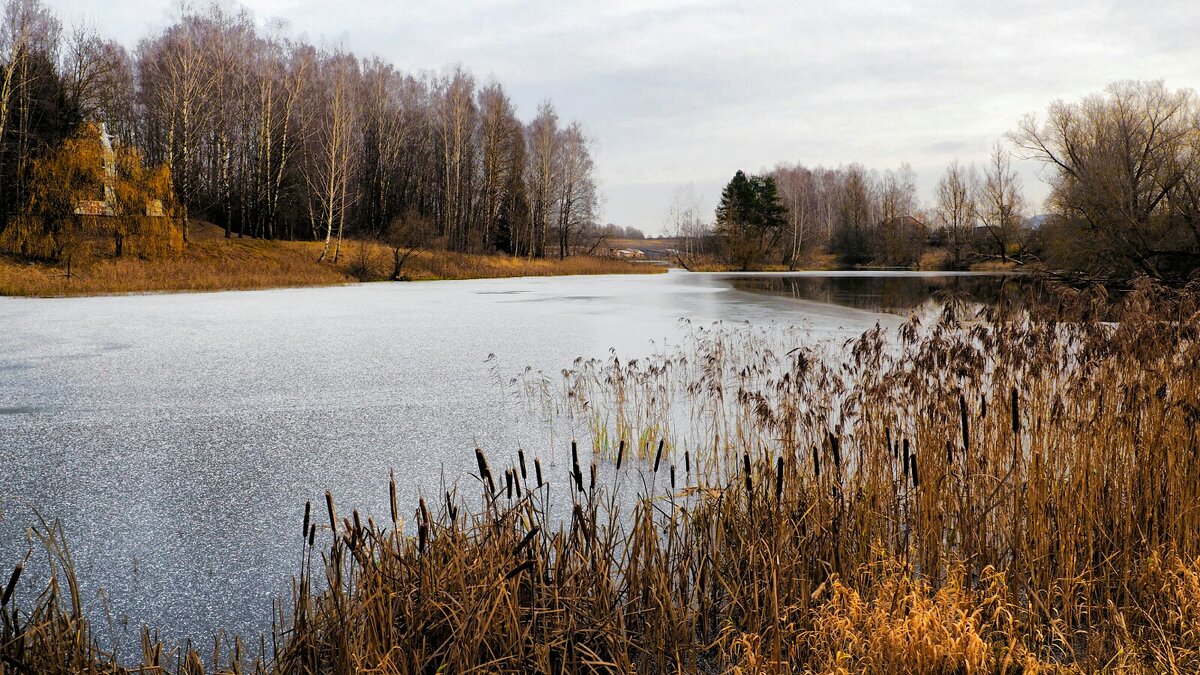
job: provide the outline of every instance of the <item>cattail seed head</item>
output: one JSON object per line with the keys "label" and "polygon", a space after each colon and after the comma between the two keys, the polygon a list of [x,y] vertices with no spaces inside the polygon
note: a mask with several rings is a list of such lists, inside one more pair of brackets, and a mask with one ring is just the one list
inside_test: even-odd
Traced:
{"label": "cattail seed head", "polygon": [[916,454],[914,453],[909,456],[909,462],[911,473],[913,486],[914,490],[919,488],[919,480]]}
{"label": "cattail seed head", "polygon": [[525,458],[524,454],[523,449],[518,449],[518,455],[522,480],[527,480],[528,478]]}
{"label": "cattail seed head", "polygon": [[337,528],[337,520],[333,497],[331,491],[327,490],[325,494],[327,507],[331,530],[336,538]]}
{"label": "cattail seed head", "polygon": [[616,462],[616,470],[619,471],[622,465],[623,457],[625,446],[625,440],[621,439],[619,443],[619,447]]}
{"label": "cattail seed head", "polygon": [[812,454],[814,473],[815,478],[819,479],[820,475],[820,464],[818,447],[814,444],[812,447]]}
{"label": "cattail seed head", "polygon": [[751,460],[748,453],[743,453],[743,471],[745,486],[747,494],[752,496]]}
{"label": "cattail seed head", "polygon": [[783,489],[784,467],[783,457],[781,456],[777,458],[776,465],[776,473],[775,496],[777,503],[780,502]]}
{"label": "cattail seed head", "polygon": [[664,439],[660,439],[656,453],[653,468],[653,472],[656,473],[658,471],[664,447]]}
{"label": "cattail seed head", "polygon": [[311,499],[306,502],[303,519],[302,538],[306,538],[309,530],[311,510]]}
{"label": "cattail seed head", "polygon": [[7,606],[14,592],[19,579],[23,572],[25,562],[23,561],[15,566],[6,585],[0,598],[0,608]]}
{"label": "cattail seed head", "polygon": [[394,470],[390,472],[389,492],[390,510],[391,518],[394,526],[398,521],[398,508],[397,491]]}
{"label": "cattail seed head", "polygon": [[1018,390],[1014,386],[1011,391],[1011,401],[1012,431],[1014,435],[1019,434],[1020,430],[1019,401]]}
{"label": "cattail seed head", "polygon": [[541,488],[540,487],[544,484],[542,470],[539,458],[535,458],[534,462],[535,468],[535,475],[537,483],[537,487]]}
{"label": "cattail seed head", "polygon": [[685,471],[689,476],[691,472],[690,463],[690,451],[685,450],[684,456],[685,464]]}
{"label": "cattail seed head", "polygon": [[964,395],[960,394],[959,398],[960,416],[961,429],[964,452],[968,451],[970,447],[969,424],[967,406]]}
{"label": "cattail seed head", "polygon": [[476,457],[479,470],[480,479],[487,482],[490,495],[495,495],[496,490],[491,471],[486,458],[483,452],[480,448],[476,448]]}

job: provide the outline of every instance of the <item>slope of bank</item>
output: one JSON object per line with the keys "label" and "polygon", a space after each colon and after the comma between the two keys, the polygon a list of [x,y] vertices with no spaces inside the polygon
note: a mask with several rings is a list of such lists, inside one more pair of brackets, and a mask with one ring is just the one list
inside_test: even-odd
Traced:
{"label": "slope of bank", "polygon": [[[224,238],[222,230],[210,224],[193,224],[189,246],[178,256],[148,260],[133,256],[96,258],[74,265],[68,278],[66,265],[31,262],[0,255],[0,295],[52,297],[148,292],[234,290],[329,285],[389,279],[393,268],[393,252],[382,244],[351,241],[343,243],[338,262],[317,262],[323,242],[270,241],[254,239]],[[476,255],[437,251],[424,251],[413,254],[404,264],[401,274],[411,280],[461,279],[588,274],[654,273],[664,270],[661,266],[588,256],[535,260],[495,255]]]}

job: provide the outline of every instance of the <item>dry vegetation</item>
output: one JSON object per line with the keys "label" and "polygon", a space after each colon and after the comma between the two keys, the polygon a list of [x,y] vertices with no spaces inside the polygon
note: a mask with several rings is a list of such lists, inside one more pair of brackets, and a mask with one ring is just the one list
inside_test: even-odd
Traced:
{"label": "dry vegetation", "polygon": [[[327,285],[389,279],[393,251],[378,243],[345,242],[338,263],[317,263],[322,242],[269,241],[258,239],[225,239],[220,229],[208,224],[193,224],[189,243],[181,254],[146,259],[129,254],[121,257],[95,256],[75,263],[68,278],[65,264],[31,262],[0,254],[0,295],[29,296],[67,296],[166,291],[205,291]],[[519,258],[432,251],[424,251],[414,254],[404,265],[404,275],[415,280],[458,279],[577,274],[647,273],[661,271],[661,267],[579,255],[564,260]]]}
{"label": "dry vegetation", "polygon": [[[1103,294],[1061,295],[1036,306],[1010,301],[977,317],[953,297],[939,315],[826,348],[800,342],[800,334],[702,327],[679,350],[641,361],[579,361],[557,382],[535,378],[522,382],[531,402],[583,420],[591,429],[594,461],[574,451],[566,485],[522,453],[495,467],[478,451],[478,478],[468,490],[427,497],[405,528],[393,493],[390,523],[338,510],[333,497],[305,512],[304,563],[271,641],[254,646],[264,659],[249,665],[245,646],[215,645],[216,659],[232,672],[808,672],[1196,672],[1200,665],[1200,368],[1200,289],[1170,292],[1144,286],[1113,306]],[[43,528],[48,547],[60,562],[58,577],[30,610],[16,611],[5,591],[0,672],[121,672],[94,646],[57,532]],[[146,636],[141,672],[200,672],[209,652],[168,651]]]}

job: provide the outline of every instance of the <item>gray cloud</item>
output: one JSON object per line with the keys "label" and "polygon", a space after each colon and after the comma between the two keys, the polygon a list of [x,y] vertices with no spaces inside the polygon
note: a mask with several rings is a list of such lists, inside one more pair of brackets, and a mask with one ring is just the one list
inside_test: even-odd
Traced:
{"label": "gray cloud", "polygon": [[[831,2],[717,2],[680,0],[604,2],[491,0],[380,3],[367,0],[248,0],[245,4],[259,20],[284,16],[295,32],[326,43],[343,42],[362,54],[379,54],[410,70],[432,70],[459,64],[503,82],[526,117],[543,98],[553,98],[563,118],[583,120],[596,139],[598,176],[606,195],[605,220],[654,230],[660,223],[676,187],[692,182],[712,207],[721,186],[736,169],[759,170],[783,160],[834,166],[854,161],[881,168],[909,160],[927,197],[947,161],[979,162],[1023,114],[1042,111],[1053,98],[1073,99],[1121,79],[1163,79],[1172,87],[1197,86],[1200,46],[1193,33],[1200,20],[1200,2],[1165,0],[1148,9],[1143,3],[1084,0],[1072,3],[871,1]],[[129,44],[168,20],[176,3],[160,0],[108,0],[101,10],[94,0],[48,0],[69,21],[88,16],[102,31]],[[1039,201],[1046,193],[1033,166],[1021,166],[1029,196]]]}

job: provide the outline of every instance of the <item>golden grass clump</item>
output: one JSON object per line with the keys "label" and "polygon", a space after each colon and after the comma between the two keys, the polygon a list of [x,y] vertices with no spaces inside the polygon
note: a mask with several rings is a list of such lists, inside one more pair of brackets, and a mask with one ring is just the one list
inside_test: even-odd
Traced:
{"label": "golden grass clump", "polygon": [[[1144,285],[1122,299],[1049,290],[1036,304],[1012,299],[978,312],[951,298],[934,316],[915,317],[893,332],[879,328],[839,346],[804,345],[802,333],[704,326],[680,349],[637,362],[578,361],[557,386],[526,380],[524,391],[575,418],[592,442],[556,454],[561,471],[528,471],[523,450],[506,462],[477,451],[473,486],[420,500],[408,528],[394,505],[385,527],[326,498],[327,526],[306,509],[303,560],[291,597],[279,605],[272,636],[250,657],[236,642],[203,661],[211,670],[286,673],[586,672],[847,673],[1200,672],[1200,489],[1200,288],[1171,291]],[[44,593],[28,612],[6,605],[0,661],[14,672],[120,671],[72,611]],[[168,650],[146,637],[144,665],[200,673],[196,650]],[[52,579],[73,579],[67,564]]]}

